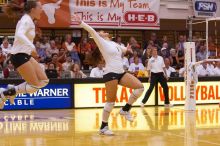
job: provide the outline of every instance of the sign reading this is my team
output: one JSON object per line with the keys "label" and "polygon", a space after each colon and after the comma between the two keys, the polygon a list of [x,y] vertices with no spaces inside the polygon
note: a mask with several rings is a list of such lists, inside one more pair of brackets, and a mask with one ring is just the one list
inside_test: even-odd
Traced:
{"label": "sign reading this is my team", "polygon": [[217,9],[218,9],[216,0],[193,0],[193,3],[195,15],[197,17],[215,17],[216,15]]}
{"label": "sign reading this is my team", "polygon": [[78,27],[74,21],[73,14],[78,14],[83,20],[83,21],[87,23],[93,27],[100,28],[113,28],[126,29],[130,28],[143,29],[159,29],[160,25],[159,20],[159,16],[160,0],[41,0],[43,7],[43,19],[41,19],[40,24],[41,27]]}
{"label": "sign reading this is my team", "polygon": [[[9,101],[6,101],[5,105],[4,110],[25,109],[60,109],[71,108],[72,106],[72,99],[71,84],[48,84],[47,86],[43,88],[32,94],[19,94],[15,99],[15,103],[11,105]],[[6,87],[6,85],[1,85],[1,87]]]}

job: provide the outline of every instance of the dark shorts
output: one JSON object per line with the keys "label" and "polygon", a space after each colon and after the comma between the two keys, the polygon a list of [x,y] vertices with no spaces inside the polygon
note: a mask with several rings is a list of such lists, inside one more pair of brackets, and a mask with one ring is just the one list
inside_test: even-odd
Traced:
{"label": "dark shorts", "polygon": [[10,58],[11,61],[15,68],[18,68],[19,67],[30,60],[31,57],[32,56],[24,53],[19,53],[17,54],[12,54]]}
{"label": "dark shorts", "polygon": [[127,72],[125,72],[120,74],[114,73],[108,73],[103,76],[104,81],[106,82],[114,80],[118,80],[119,83],[122,78],[126,73]]}

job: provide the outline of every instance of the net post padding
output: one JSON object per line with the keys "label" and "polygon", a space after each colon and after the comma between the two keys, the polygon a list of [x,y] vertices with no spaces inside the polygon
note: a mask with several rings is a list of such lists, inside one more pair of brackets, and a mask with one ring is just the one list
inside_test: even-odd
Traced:
{"label": "net post padding", "polygon": [[194,64],[196,59],[195,50],[195,42],[186,42],[185,44],[184,42],[185,54],[185,72],[184,76],[185,82],[185,110],[190,111],[195,111],[196,109],[196,86],[198,79],[198,78],[195,71],[195,67],[192,65]]}

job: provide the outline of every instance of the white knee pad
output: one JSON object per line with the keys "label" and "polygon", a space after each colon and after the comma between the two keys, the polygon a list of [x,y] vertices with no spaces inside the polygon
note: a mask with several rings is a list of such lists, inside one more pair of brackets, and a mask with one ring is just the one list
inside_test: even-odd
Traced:
{"label": "white knee pad", "polygon": [[106,102],[105,106],[104,107],[104,111],[108,112],[109,114],[111,112],[114,107],[115,103],[113,102]]}
{"label": "white knee pad", "polygon": [[144,87],[138,89],[134,89],[133,93],[132,91],[132,95],[135,97],[133,98],[137,98],[136,99],[140,97],[144,91]]}

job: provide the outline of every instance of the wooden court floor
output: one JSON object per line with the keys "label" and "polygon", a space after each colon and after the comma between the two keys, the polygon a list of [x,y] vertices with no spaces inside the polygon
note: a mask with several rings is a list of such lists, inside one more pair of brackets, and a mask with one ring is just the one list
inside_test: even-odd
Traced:
{"label": "wooden court floor", "polygon": [[0,111],[0,146],[106,146],[183,146],[220,146],[220,109],[218,105],[202,105],[197,107],[197,112],[185,112],[182,106],[177,106],[173,108],[169,109],[162,107],[146,107],[142,109],[138,107],[132,109],[132,115],[135,116],[135,121],[131,123],[127,121],[121,116],[118,114],[119,108],[115,108],[112,113],[110,118],[109,127],[115,132],[115,136],[100,136],[97,131],[101,122],[102,109],[88,109],[54,110],[17,111]]}

